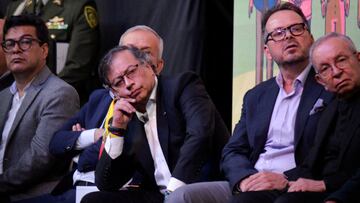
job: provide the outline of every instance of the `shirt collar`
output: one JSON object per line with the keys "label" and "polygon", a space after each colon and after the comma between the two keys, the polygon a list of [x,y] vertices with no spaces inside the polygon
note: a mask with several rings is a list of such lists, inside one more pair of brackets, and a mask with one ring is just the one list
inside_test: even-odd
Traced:
{"label": "shirt collar", "polygon": [[[11,94],[15,95],[18,91],[16,85],[16,81],[14,81],[10,87],[10,90]],[[33,82],[35,78],[34,78],[25,86],[24,91],[24,92],[28,92],[26,91],[32,86],[32,82]]]}
{"label": "shirt collar", "polygon": [[158,83],[158,80],[156,76],[155,77],[155,83],[148,101],[146,105],[146,111],[147,112],[143,113],[136,111],[136,114],[139,120],[145,123],[149,118],[150,117],[155,113],[156,109],[156,95]]}
{"label": "shirt collar", "polygon": [[[311,68],[311,64],[308,64],[306,67],[296,78],[293,85],[295,86],[295,85],[299,84],[303,87],[305,83],[307,77],[312,67]],[[280,71],[279,73],[276,77],[275,79],[277,84],[280,88],[283,88],[283,77]]]}

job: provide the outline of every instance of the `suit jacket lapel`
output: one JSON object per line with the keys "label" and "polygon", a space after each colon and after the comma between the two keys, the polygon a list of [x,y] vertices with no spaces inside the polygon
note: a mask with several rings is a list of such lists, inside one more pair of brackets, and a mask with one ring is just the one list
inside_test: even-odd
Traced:
{"label": "suit jacket lapel", "polygon": [[[94,118],[93,116],[90,123],[89,124],[90,127],[100,127],[102,124],[105,118],[109,108],[110,104],[112,100],[112,99],[109,94],[109,96],[105,97],[105,99],[101,101],[98,105],[99,107],[100,108],[93,112],[91,112],[95,114]],[[90,106],[88,106],[88,108],[93,108]]]}
{"label": "suit jacket lapel", "polygon": [[333,101],[333,102],[329,104],[328,108],[326,108],[324,112],[319,121],[319,127],[317,128],[316,137],[315,136],[313,147],[311,147],[311,156],[308,156],[310,160],[308,165],[313,169],[312,165],[313,166],[317,160],[320,149],[322,149],[323,144],[324,140],[328,135],[329,137],[329,133],[334,133],[332,132],[328,132],[332,124],[333,126],[333,120],[337,113],[337,107],[338,103],[337,101]]}
{"label": "suit jacket lapel", "polygon": [[[9,88],[6,89],[8,90],[3,90],[4,94],[1,94],[1,99],[3,104],[7,104],[0,108],[0,121],[1,119],[0,128],[0,132],[2,132],[6,121],[7,119],[10,108],[11,108],[13,95],[10,92]],[[0,133],[0,137],[1,139],[1,134]],[[1,140],[0,141],[1,143]]]}
{"label": "suit jacket lapel", "polygon": [[15,117],[14,121],[10,130],[9,135],[7,142],[9,142],[17,126],[18,126],[24,115],[29,108],[29,107],[33,102],[33,101],[36,97],[43,87],[43,83],[46,82],[46,81],[51,74],[50,70],[46,67],[44,67],[41,71],[36,77],[32,83],[31,86],[26,93],[25,97]]}
{"label": "suit jacket lapel", "polygon": [[144,127],[144,123],[141,122],[137,117],[138,116],[133,116],[128,129],[130,130],[126,136],[127,136],[128,134],[129,138],[125,137],[125,142],[130,142],[123,146],[130,146],[134,148],[130,150],[130,154],[134,152],[138,152],[140,153],[136,155],[141,162],[141,164],[144,168],[148,174],[148,177],[154,177],[154,174],[153,176],[155,170],[154,165],[154,161],[153,161],[149,145],[147,139]]}
{"label": "suit jacket lapel", "polygon": [[303,91],[299,105],[297,112],[297,115],[295,125],[295,149],[303,133],[307,119],[309,118],[310,112],[313,107],[313,106],[320,97],[321,92],[324,91],[321,85],[318,84],[315,80],[314,73],[315,75],[315,73],[312,67],[307,77]]}
{"label": "suit jacket lapel", "polygon": [[165,158],[167,162],[168,163],[169,163],[168,156],[169,128],[168,124],[166,108],[165,107],[165,97],[166,96],[162,95],[161,89],[162,89],[161,85],[162,85],[161,81],[161,77],[160,76],[158,80],[157,97],[156,104],[157,128],[159,141]]}
{"label": "suit jacket lapel", "polygon": [[255,146],[259,146],[256,148],[263,150],[263,146],[264,146],[266,141],[272,114],[275,104],[277,96],[278,96],[279,88],[274,78],[273,80],[269,87],[265,90],[263,94],[259,96],[258,100],[258,106],[256,112],[258,123],[257,125],[258,127],[255,135],[256,137],[255,141],[257,142]]}

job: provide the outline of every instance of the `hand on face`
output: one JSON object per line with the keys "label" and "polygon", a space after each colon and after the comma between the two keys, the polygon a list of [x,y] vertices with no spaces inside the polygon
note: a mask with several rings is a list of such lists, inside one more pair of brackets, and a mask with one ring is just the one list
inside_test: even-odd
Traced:
{"label": "hand on face", "polygon": [[128,124],[136,110],[133,105],[136,100],[131,98],[120,98],[115,102],[114,109],[112,124],[114,127],[126,129]]}
{"label": "hand on face", "polygon": [[240,186],[241,191],[245,192],[250,191],[254,191],[273,190],[277,189],[279,190],[284,189],[287,185],[288,181],[287,180],[284,176],[285,175],[281,174],[270,172],[261,172],[254,174],[245,179],[241,181]]}

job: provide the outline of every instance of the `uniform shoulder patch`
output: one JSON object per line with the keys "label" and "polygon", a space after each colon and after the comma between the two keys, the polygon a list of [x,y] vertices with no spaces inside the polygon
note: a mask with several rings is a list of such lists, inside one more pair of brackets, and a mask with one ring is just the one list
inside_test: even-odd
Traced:
{"label": "uniform shoulder patch", "polygon": [[91,28],[95,28],[98,24],[98,18],[96,9],[93,7],[88,5],[84,7],[84,13],[86,20],[88,24]]}

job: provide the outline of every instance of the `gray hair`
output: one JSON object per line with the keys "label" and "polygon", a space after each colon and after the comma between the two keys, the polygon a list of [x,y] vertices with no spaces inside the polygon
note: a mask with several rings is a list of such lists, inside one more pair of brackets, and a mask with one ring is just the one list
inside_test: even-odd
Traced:
{"label": "gray hair", "polygon": [[353,52],[357,52],[357,49],[354,43],[351,39],[351,38],[345,35],[334,32],[331,32],[321,37],[314,42],[310,49],[309,53],[310,59],[310,63],[313,64],[313,53],[316,48],[320,45],[324,43],[328,40],[332,38],[337,38],[342,40],[346,42],[350,51]]}
{"label": "gray hair", "polygon": [[123,42],[125,36],[130,33],[134,31],[140,30],[145,31],[146,31],[150,32],[154,34],[156,38],[158,38],[159,42],[158,46],[159,48],[159,54],[158,59],[162,59],[163,49],[163,40],[157,32],[148,26],[144,25],[136,25],[126,30],[121,36],[119,41],[119,45],[124,45]]}
{"label": "gray hair", "polygon": [[107,53],[102,59],[100,62],[98,70],[100,80],[104,86],[105,88],[110,87],[110,82],[107,77],[112,63],[115,55],[121,52],[128,51],[134,56],[136,60],[138,60],[140,64],[146,64],[150,65],[153,70],[155,66],[152,63],[150,55],[133,46],[127,46],[121,45],[113,48],[109,51]]}

